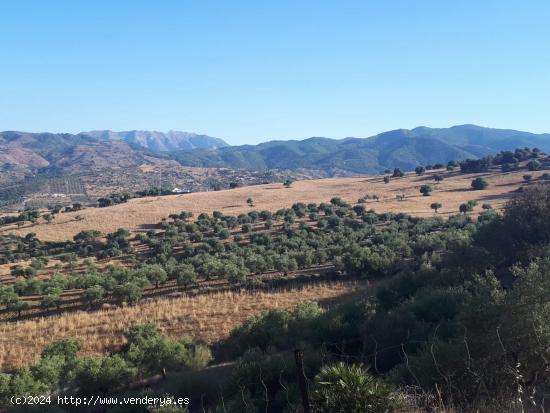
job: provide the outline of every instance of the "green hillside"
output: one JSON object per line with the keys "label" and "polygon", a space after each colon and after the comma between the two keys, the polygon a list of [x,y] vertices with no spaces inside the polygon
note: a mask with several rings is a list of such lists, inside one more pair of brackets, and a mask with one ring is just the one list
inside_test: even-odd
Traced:
{"label": "green hillside", "polygon": [[550,151],[550,134],[541,135],[511,130],[485,128],[473,125],[463,125],[444,129],[421,127],[410,130],[403,129],[386,132],[370,138],[349,138],[338,140],[323,138],[312,138],[301,141],[272,141],[256,145],[233,146],[214,150],[199,150],[188,152],[178,152],[173,155],[182,165],[208,167],[297,169],[302,168],[322,170],[330,174],[353,173],[378,173],[386,169],[395,167],[410,170],[419,165],[442,163],[469,158],[475,158],[496,153],[503,150],[512,150],[518,147],[538,147],[546,151]]}

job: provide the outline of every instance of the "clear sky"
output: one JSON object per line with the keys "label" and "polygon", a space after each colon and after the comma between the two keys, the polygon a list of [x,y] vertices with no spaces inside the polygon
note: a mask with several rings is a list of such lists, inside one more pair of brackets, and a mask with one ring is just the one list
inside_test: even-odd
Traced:
{"label": "clear sky", "polygon": [[0,3],[0,130],[75,132],[94,129],[130,130],[135,129],[192,131],[223,138],[232,144],[253,143],[270,139],[301,139],[313,136],[340,138],[348,136],[366,137],[390,129],[424,126],[443,127],[466,123],[550,133],[550,1],[433,0],[323,1],[153,1],[92,0],[46,1],[5,0]]}

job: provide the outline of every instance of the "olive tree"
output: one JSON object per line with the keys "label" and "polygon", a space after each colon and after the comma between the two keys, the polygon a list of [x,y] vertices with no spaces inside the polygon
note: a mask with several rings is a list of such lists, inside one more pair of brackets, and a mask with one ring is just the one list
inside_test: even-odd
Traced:
{"label": "olive tree", "polygon": [[477,190],[483,190],[488,187],[488,182],[482,178],[479,177],[472,180],[471,185],[472,189]]}
{"label": "olive tree", "polygon": [[438,209],[442,208],[442,204],[438,202],[435,202],[431,204],[430,207],[432,209],[437,213],[438,211]]}
{"label": "olive tree", "polygon": [[430,196],[430,195],[433,190],[433,189],[431,186],[427,185],[422,185],[420,188],[419,192],[422,193],[423,196]]}

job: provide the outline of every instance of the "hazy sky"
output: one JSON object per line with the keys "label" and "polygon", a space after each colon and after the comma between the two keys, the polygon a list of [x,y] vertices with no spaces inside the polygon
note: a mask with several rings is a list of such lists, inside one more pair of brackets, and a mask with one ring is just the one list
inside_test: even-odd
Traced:
{"label": "hazy sky", "polygon": [[301,139],[313,136],[341,137],[368,136],[388,129],[411,128],[420,125],[442,127],[466,123],[550,133],[550,1],[464,1],[390,1],[159,1],[23,1],[0,1],[0,130],[71,132],[95,129],[138,129],[195,131],[226,139],[230,144],[253,143],[270,139]]}

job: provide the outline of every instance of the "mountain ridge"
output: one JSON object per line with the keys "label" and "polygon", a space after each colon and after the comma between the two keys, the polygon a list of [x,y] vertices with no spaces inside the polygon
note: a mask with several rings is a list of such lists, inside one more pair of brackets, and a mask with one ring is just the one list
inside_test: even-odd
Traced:
{"label": "mountain ridge", "polygon": [[223,139],[211,137],[207,135],[171,130],[167,132],[140,130],[122,131],[118,132],[109,130],[93,130],[95,131],[81,132],[78,135],[88,136],[108,140],[122,140],[130,144],[137,145],[151,151],[158,152],[168,152],[176,150],[211,149],[215,149],[229,146]]}
{"label": "mountain ridge", "polygon": [[487,128],[475,125],[467,124],[444,128],[431,128],[423,126],[412,129],[396,129],[366,138],[351,137],[340,139],[317,137],[304,140],[270,141],[254,145],[233,146],[209,151],[197,150],[186,153],[175,153],[174,158],[183,165],[209,167],[294,169],[299,168],[321,169],[331,174],[339,174],[343,171],[350,173],[378,173],[389,168],[398,167],[408,170],[422,164],[445,163],[449,161],[480,157],[493,154],[503,150],[512,150],[518,147],[537,146],[546,151],[550,151],[550,134],[536,134],[508,129]]}
{"label": "mountain ridge", "polygon": [[377,173],[396,167],[411,171],[418,165],[445,163],[450,160],[476,158],[519,147],[537,147],[550,153],[550,134],[537,134],[509,129],[488,128],[467,124],[444,128],[432,128],[421,126],[411,129],[395,129],[367,138],[349,137],[341,139],[314,137],[302,140],[273,140],[254,145],[229,146],[224,140],[194,133],[171,131],[166,133],[153,131],[135,131],[117,132],[102,130],[74,134],[34,133],[10,131],[0,132],[0,172],[15,172],[29,174],[51,173],[70,174],[116,167],[128,168],[169,160],[176,161],[183,166],[200,167],[218,167],[238,169],[316,170],[330,176]]}

